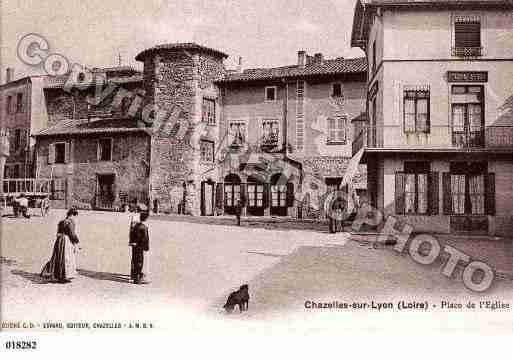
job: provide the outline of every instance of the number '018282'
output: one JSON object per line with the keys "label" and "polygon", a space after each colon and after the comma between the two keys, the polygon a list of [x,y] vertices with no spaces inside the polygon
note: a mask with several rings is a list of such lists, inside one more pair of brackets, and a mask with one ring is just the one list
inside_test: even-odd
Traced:
{"label": "number '018282'", "polygon": [[6,341],[5,344],[5,348],[8,350],[28,350],[33,349],[31,350],[37,349],[37,342],[35,341]]}

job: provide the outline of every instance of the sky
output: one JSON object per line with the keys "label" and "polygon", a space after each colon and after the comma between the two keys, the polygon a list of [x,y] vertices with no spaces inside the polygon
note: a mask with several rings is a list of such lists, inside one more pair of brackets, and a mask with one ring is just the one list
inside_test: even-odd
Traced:
{"label": "sky", "polygon": [[204,0],[182,1],[150,0],[2,0],[1,5],[0,72],[3,81],[6,67],[14,67],[16,78],[44,72],[41,68],[26,65],[17,59],[16,50],[19,40],[28,33],[37,33],[47,39],[50,45],[50,53],[62,53],[70,62],[92,67],[117,66],[121,54],[121,63],[142,69],[142,64],[133,59],[140,51],[158,44],[177,42],[193,42],[221,50],[231,56],[225,61],[227,68],[233,68],[239,56],[243,59],[243,68],[282,66],[297,63],[297,51],[301,49],[310,54],[322,52],[326,58],[363,56],[363,51],[350,47],[350,37],[355,0],[238,0]]}

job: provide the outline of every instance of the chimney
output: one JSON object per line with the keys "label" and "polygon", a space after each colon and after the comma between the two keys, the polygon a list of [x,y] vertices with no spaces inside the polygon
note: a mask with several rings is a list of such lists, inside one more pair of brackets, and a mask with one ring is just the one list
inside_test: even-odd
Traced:
{"label": "chimney", "polygon": [[6,83],[8,83],[14,80],[14,68],[9,67],[7,68],[6,69]]}
{"label": "chimney", "polygon": [[322,63],[324,59],[322,53],[316,53],[314,56],[314,62],[317,63]]}
{"label": "chimney", "polygon": [[300,50],[299,52],[298,50],[298,65],[300,68],[304,68],[306,64],[306,58],[307,56],[305,51],[304,50]]}
{"label": "chimney", "polygon": [[238,63],[236,68],[236,72],[241,73],[242,73],[243,69],[242,64],[242,58],[240,55],[238,58]]}

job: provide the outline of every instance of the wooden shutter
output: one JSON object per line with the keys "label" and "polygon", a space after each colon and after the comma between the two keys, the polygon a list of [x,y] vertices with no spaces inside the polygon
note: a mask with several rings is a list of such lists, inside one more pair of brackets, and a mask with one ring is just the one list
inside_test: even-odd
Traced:
{"label": "wooden shutter", "polygon": [[481,47],[481,27],[480,22],[472,21],[474,22],[455,22],[455,47],[460,48],[464,48]]}
{"label": "wooden shutter", "polygon": [[263,201],[263,206],[264,208],[268,208],[269,206],[270,186],[269,183],[264,183]]}
{"label": "wooden shutter", "polygon": [[294,185],[292,182],[288,182],[287,184],[286,201],[286,206],[289,207],[293,207],[294,205]]}
{"label": "wooden shutter", "polygon": [[404,214],[405,212],[405,191],[406,177],[405,173],[399,172],[397,172],[395,176],[395,206],[396,214]]}
{"label": "wooden shutter", "polygon": [[50,143],[49,146],[48,163],[50,164],[54,164],[55,162],[55,145],[54,143]]}
{"label": "wooden shutter", "polygon": [[443,211],[445,215],[451,215],[452,213],[452,200],[451,179],[451,174],[449,173],[443,173]]}
{"label": "wooden shutter", "polygon": [[247,187],[246,183],[241,183],[240,186],[240,194],[241,206],[244,207],[246,206],[247,196]]}
{"label": "wooden shutter", "polygon": [[494,216],[496,213],[495,189],[495,173],[488,173],[485,178],[486,192],[486,214]]}
{"label": "wooden shutter", "polygon": [[438,215],[439,213],[439,173],[437,172],[433,172],[430,174],[429,189],[429,210],[431,215]]}
{"label": "wooden shutter", "polygon": [[215,201],[217,209],[218,208],[223,208],[224,206],[224,202],[223,204],[224,198],[224,184],[222,183],[217,183],[216,186],[216,201]]}
{"label": "wooden shutter", "polygon": [[65,161],[63,162],[68,163],[70,162],[70,146],[69,142],[65,142]]}

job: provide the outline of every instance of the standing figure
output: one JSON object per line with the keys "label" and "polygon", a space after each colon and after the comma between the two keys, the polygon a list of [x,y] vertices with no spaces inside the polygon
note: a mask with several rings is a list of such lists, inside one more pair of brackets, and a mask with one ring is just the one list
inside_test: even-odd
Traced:
{"label": "standing figure", "polygon": [[143,269],[145,256],[145,252],[149,252],[149,229],[146,221],[149,215],[148,212],[140,212],[140,222],[134,224],[131,229],[130,234],[130,239],[129,244],[132,248],[131,271],[131,278],[135,284],[140,284],[147,283],[147,281],[143,282],[144,276]]}
{"label": "standing figure", "polygon": [[61,283],[68,283],[77,275],[76,266],[76,252],[79,239],[76,233],[76,225],[73,218],[77,216],[78,212],[74,207],[68,210],[66,218],[58,223],[57,236],[50,261],[46,263],[41,272],[41,277],[47,280],[54,281]]}

